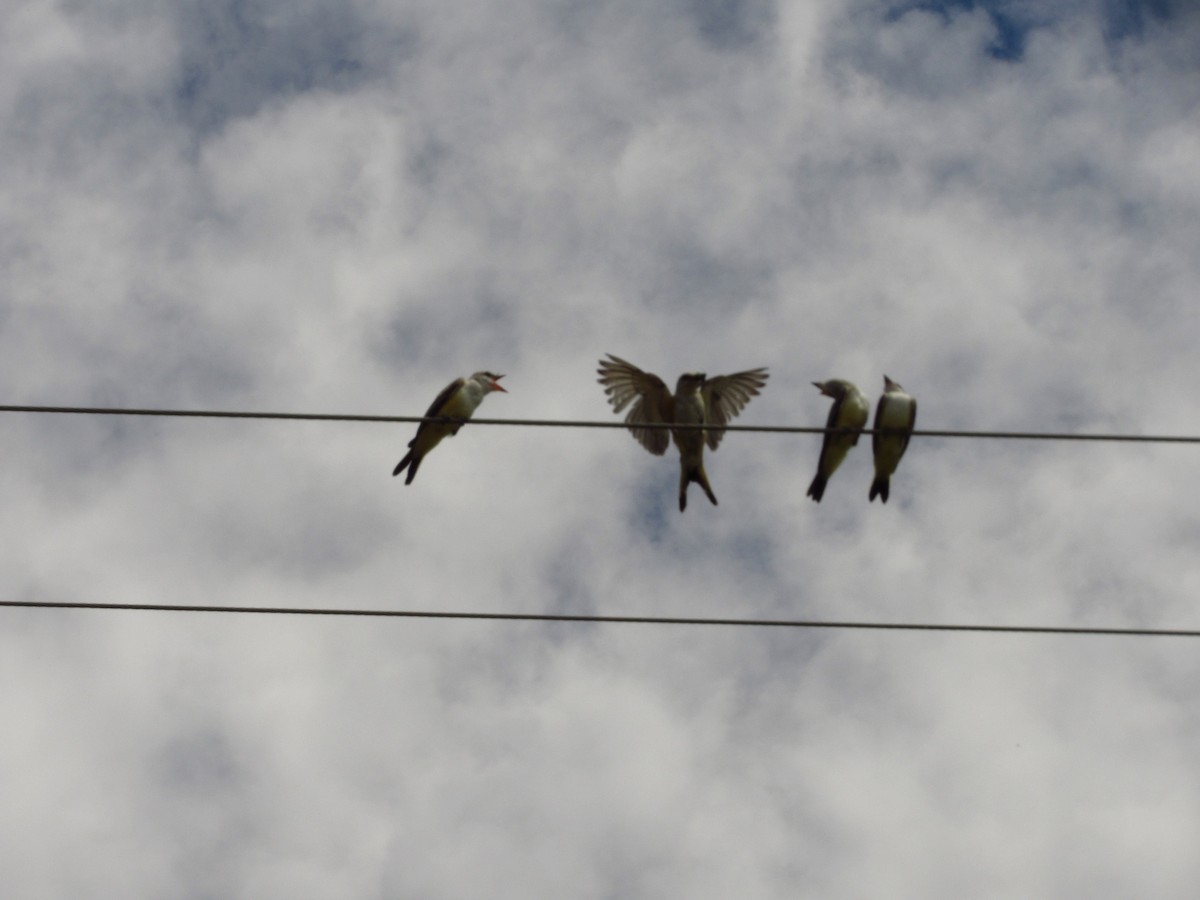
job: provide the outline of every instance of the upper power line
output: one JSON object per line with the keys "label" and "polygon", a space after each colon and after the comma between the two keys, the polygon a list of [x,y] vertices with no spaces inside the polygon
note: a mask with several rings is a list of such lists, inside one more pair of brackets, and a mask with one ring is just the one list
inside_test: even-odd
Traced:
{"label": "upper power line", "polygon": [[[172,417],[391,423],[411,423],[452,421],[428,416],[393,416],[327,413],[303,413],[215,410],[197,410],[28,405],[0,405],[0,413],[27,413],[114,416]],[[913,429],[912,436],[956,438],[1192,444],[1200,444],[1200,435],[1158,435],[934,429]],[[493,419],[475,417],[460,424],[498,426],[630,429],[626,422],[603,421],[536,419]],[[740,432],[822,434],[830,430],[827,426],[723,425],[719,430]],[[638,429],[714,430],[712,425],[688,424],[638,423]],[[860,434],[873,434],[873,429],[858,429]]]}
{"label": "upper power line", "polygon": [[624,624],[850,630],[967,632],[989,634],[1022,634],[1137,637],[1200,637],[1200,630],[1070,626],[948,624],[930,623],[732,618],[663,617],[623,615],[579,615],[539,613],[506,613],[338,608],[261,607],[179,604],[117,603],[54,601],[0,601],[0,607],[43,609],[105,610],[271,615],[407,618],[518,621],[561,623]]}

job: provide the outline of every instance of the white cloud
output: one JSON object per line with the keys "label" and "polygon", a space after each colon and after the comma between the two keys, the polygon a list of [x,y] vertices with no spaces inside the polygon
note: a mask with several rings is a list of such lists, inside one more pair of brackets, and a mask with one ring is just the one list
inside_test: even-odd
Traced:
{"label": "white cloud", "polygon": [[[480,416],[609,419],[595,361],[610,351],[664,376],[770,366],[771,381],[740,422],[822,425],[829,407],[809,382],[845,376],[876,396],[885,371],[920,398],[919,427],[1194,433],[1197,165],[1196,15],[1108,3],[889,6],[875,3],[457,4],[129,2],[94,11],[28,1],[0,15],[0,367],[7,402],[419,414],[450,378],[485,367],[508,375]],[[1187,641],[12,610],[1,628],[0,891],[6,896],[316,897],[323,896],[1190,896],[1197,833],[1192,651]],[[806,499],[819,437],[730,434],[706,465],[720,503],[675,511],[676,459],[654,459],[622,432],[471,426],[436,449],[410,487],[388,477],[413,429],[363,424],[3,416],[0,562],[6,599],[1193,628],[1196,470],[1192,448],[914,439],[886,506],[868,504],[870,442],[854,449],[818,507]]]}

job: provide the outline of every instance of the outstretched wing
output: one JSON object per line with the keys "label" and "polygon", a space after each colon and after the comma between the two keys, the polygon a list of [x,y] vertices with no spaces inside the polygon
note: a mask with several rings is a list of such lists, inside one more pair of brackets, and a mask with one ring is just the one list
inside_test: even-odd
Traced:
{"label": "outstretched wing", "polygon": [[703,391],[707,422],[714,427],[705,430],[708,447],[715,451],[725,433],[721,427],[740,413],[753,396],[757,396],[769,377],[766,368],[758,368],[729,375],[718,376],[706,381]]}
{"label": "outstretched wing", "polygon": [[608,360],[600,360],[599,380],[616,412],[620,412],[632,401],[634,405],[625,419],[635,439],[652,454],[663,455],[669,446],[669,435],[666,429],[638,428],[643,424],[667,424],[673,421],[673,398],[664,382],[656,375],[646,372],[611,354],[607,354]]}

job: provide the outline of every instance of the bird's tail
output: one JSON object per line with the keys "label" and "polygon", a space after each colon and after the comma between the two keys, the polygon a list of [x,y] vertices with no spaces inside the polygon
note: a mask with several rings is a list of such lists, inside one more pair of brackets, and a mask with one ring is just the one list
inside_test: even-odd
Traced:
{"label": "bird's tail", "polygon": [[823,496],[828,479],[826,476],[818,472],[814,478],[807,492],[807,496],[812,497],[814,501],[819,503]]}
{"label": "bird's tail", "polygon": [[682,466],[679,485],[679,506],[681,513],[686,509],[686,496],[688,487],[691,482],[695,482],[700,485],[713,505],[718,505],[717,499],[708,482],[706,474],[702,464],[694,466]]}
{"label": "bird's tail", "polygon": [[408,473],[405,480],[405,484],[411,484],[419,467],[422,457],[415,454],[414,450],[410,450],[403,459],[398,463],[393,472],[393,477],[398,475],[408,467]]}
{"label": "bird's tail", "polygon": [[871,486],[869,496],[869,501],[873,501],[878,496],[881,498],[882,502],[886,504],[888,500],[890,484],[890,480],[888,476],[877,476],[874,480]]}

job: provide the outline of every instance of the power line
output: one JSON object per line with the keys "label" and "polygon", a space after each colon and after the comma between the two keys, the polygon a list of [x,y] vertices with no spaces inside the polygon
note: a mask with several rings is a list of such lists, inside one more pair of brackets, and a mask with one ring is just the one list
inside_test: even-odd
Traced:
{"label": "power line", "polygon": [[208,605],[33,601],[0,601],[0,607],[14,608],[170,612],[341,617],[416,618],[464,620],[519,621],[571,623],[669,625],[790,628],[801,629],[966,632],[992,634],[1023,634],[1138,637],[1200,637],[1200,630],[1057,626],[993,625],[848,621],[670,617],[464,612],[412,610],[354,609],[288,607],[251,607]]}
{"label": "power line", "polygon": [[[411,423],[456,421],[440,417],[238,411],[218,410],[194,410],[61,406],[0,405],[0,413],[68,414],[114,416],[217,418],[268,420],[328,421],[383,423]],[[923,437],[1070,441],[1200,444],[1200,436],[987,431],[971,430],[914,429],[911,435]],[[629,429],[628,423],[613,421],[472,418],[458,424],[496,426]],[[832,429],[823,426],[777,426],[725,425],[719,430],[764,433],[822,434]],[[637,429],[699,430],[706,425],[638,423]],[[874,429],[859,429],[858,434],[873,435]]]}

